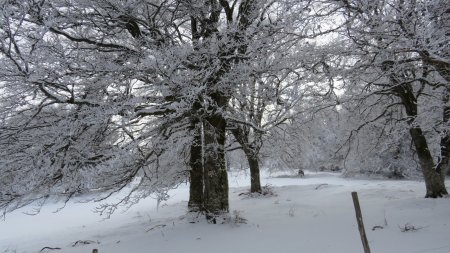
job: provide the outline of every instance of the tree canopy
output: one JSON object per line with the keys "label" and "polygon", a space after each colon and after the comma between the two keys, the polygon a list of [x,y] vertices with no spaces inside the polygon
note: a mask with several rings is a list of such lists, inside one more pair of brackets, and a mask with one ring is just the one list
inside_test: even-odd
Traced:
{"label": "tree canopy", "polygon": [[[394,138],[397,149],[384,149],[376,154],[405,158],[394,163],[409,168],[416,157],[426,181],[428,198],[446,195],[444,180],[450,157],[450,104],[449,24],[450,4],[443,0],[332,1],[328,0],[131,0],[67,1],[35,0],[6,1],[0,9],[0,207],[6,212],[34,203],[41,205],[51,196],[66,199],[95,190],[101,200],[127,188],[128,195],[117,203],[100,207],[102,212],[113,213],[118,204],[129,205],[153,193],[164,199],[165,191],[188,179],[191,183],[190,208],[216,214],[228,211],[228,188],[226,168],[226,150],[243,149],[252,173],[252,191],[260,192],[259,165],[264,160],[284,160],[289,168],[319,160],[341,163],[353,149],[357,134],[366,130],[364,149],[372,152],[379,143],[390,144],[393,136],[408,136],[414,145],[412,149],[400,138]],[[267,159],[264,144],[268,140],[278,152]],[[349,120],[333,128],[342,117]]]}

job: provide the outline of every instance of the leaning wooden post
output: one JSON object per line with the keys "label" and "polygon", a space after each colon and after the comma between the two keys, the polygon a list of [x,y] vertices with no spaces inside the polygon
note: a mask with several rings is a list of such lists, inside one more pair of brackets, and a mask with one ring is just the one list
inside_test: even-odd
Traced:
{"label": "leaning wooden post", "polygon": [[356,216],[359,230],[361,238],[365,253],[370,253],[370,250],[367,238],[364,227],[363,221],[362,214],[357,193],[358,192],[351,192],[355,209]]}

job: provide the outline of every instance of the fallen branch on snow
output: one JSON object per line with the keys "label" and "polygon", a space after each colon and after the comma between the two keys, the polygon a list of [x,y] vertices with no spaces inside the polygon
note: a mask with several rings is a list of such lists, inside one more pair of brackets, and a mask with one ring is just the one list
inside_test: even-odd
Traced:
{"label": "fallen branch on snow", "polygon": [[316,189],[314,190],[317,190],[321,188],[322,186],[326,186],[329,184],[320,184],[314,188]]}
{"label": "fallen branch on snow", "polygon": [[158,225],[157,225],[151,228],[146,230],[146,232],[148,232],[154,229],[158,228],[162,228],[166,226],[165,224],[160,224]]}
{"label": "fallen branch on snow", "polygon": [[61,248],[57,247],[44,247],[38,252],[45,252],[45,250],[61,250]]}
{"label": "fallen branch on snow", "polygon": [[76,247],[81,245],[96,244],[101,244],[97,241],[87,240],[79,240],[75,242],[72,245],[72,247]]}
{"label": "fallen branch on snow", "polygon": [[402,232],[417,231],[424,228],[425,227],[417,227],[413,225],[411,225],[408,223],[406,223],[403,227],[399,226],[399,227],[401,231]]}

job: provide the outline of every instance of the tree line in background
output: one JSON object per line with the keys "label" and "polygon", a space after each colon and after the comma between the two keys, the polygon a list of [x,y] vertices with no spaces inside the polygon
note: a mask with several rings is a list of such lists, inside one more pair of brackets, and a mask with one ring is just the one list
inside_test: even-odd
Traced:
{"label": "tree line in background", "polygon": [[119,191],[126,191],[127,195],[118,202],[100,206],[98,212],[110,215],[121,205],[129,206],[152,194],[163,200],[168,190],[189,179],[190,183],[189,210],[205,212],[209,218],[229,210],[227,168],[243,162],[251,173],[251,192],[261,193],[260,166],[293,169],[306,168],[344,170],[348,173],[386,173],[392,177],[415,176],[419,170],[425,181],[427,197],[441,197],[448,194],[445,187],[445,175],[449,165],[450,139],[450,63],[449,32],[450,4],[444,0],[353,0],[137,0],[61,1],[41,0],[7,1],[0,8],[0,206],[5,213],[30,204],[41,206],[51,197],[59,197],[66,201],[79,194],[97,192],[96,200],[106,199]]}

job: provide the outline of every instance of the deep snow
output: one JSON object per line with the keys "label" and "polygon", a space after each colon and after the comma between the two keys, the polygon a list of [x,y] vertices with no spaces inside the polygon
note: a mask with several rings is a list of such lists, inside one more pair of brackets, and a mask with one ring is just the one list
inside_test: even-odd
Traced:
{"label": "deep snow", "polygon": [[[62,203],[55,203],[45,206],[37,216],[30,216],[22,213],[30,209],[22,209],[7,215],[6,220],[0,222],[0,252],[38,252],[45,247],[62,248],[58,251],[45,249],[41,252],[89,253],[96,247],[100,253],[151,252],[229,252],[238,253],[243,252],[350,253],[363,252],[355,217],[351,195],[352,190],[358,192],[363,214],[367,234],[372,253],[420,253],[424,252],[443,253],[450,253],[450,198],[438,199],[425,199],[424,183],[416,181],[374,180],[348,179],[334,173],[325,173],[307,172],[304,178],[263,174],[263,184],[271,186],[277,196],[250,198],[242,194],[247,191],[249,182],[248,175],[244,172],[232,172],[230,176],[230,222],[216,225],[208,224],[203,218],[187,213],[188,185],[183,185],[169,193],[171,198],[157,209],[156,200],[149,198],[142,201],[127,211],[114,214],[110,219],[105,220],[92,211],[97,204],[70,202],[67,207],[56,213],[52,213],[60,207]],[[246,224],[234,222],[236,216],[247,220]],[[401,232],[406,228],[414,228],[409,231]],[[383,227],[372,230],[376,226]]]}

